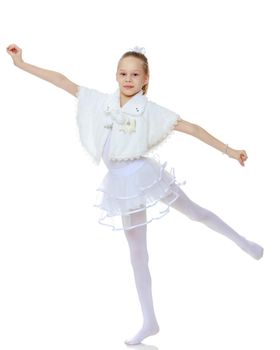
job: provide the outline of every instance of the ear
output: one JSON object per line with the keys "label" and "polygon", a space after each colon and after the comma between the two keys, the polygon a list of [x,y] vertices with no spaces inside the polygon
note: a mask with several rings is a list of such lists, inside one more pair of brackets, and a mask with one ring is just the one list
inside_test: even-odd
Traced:
{"label": "ear", "polygon": [[146,76],[144,84],[146,85],[149,81],[149,76]]}

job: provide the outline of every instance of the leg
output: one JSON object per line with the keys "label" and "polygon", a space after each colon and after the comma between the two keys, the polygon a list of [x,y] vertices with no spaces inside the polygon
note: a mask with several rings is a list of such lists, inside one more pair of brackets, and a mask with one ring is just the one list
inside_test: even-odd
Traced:
{"label": "leg", "polygon": [[[143,225],[129,230],[124,230],[130,250],[130,258],[134,273],[134,277],[143,315],[143,325],[139,332],[131,339],[125,341],[126,344],[138,344],[145,338],[159,332],[159,328],[154,311],[152,293],[152,284],[151,277],[148,265],[148,260],[149,260],[147,248],[146,232],[147,226]],[[144,210],[130,215],[130,224],[135,225],[146,222],[146,208]],[[122,218],[124,223],[128,218],[127,216]]]}
{"label": "leg", "polygon": [[[260,259],[263,255],[263,248],[257,244],[248,240],[240,235],[224,222],[216,215],[212,212],[198,205],[191,200],[180,187],[173,183],[173,188],[179,192],[180,196],[171,205],[171,206],[185,215],[192,220],[200,222],[204,224],[213,230],[217,232],[222,234],[234,242],[242,249],[247,253],[256,259]],[[169,202],[167,197],[161,201],[165,203]]]}

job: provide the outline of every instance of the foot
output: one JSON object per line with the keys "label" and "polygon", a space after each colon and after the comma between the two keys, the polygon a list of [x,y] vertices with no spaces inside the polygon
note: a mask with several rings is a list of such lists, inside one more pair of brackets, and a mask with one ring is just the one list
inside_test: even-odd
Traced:
{"label": "foot", "polygon": [[143,326],[142,328],[133,338],[124,340],[126,341],[124,342],[129,345],[133,345],[141,343],[142,340],[150,336],[157,334],[159,331],[159,327],[157,323],[156,323],[149,326]]}
{"label": "foot", "polygon": [[264,249],[259,245],[256,243],[246,240],[245,239],[245,243],[240,246],[243,250],[254,258],[258,260],[262,258]]}

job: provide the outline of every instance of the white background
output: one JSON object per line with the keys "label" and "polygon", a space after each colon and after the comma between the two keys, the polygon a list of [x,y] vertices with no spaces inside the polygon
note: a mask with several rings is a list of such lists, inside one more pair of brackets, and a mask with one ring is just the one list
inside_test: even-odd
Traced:
{"label": "white background", "polygon": [[177,177],[187,179],[184,190],[194,201],[216,213],[240,233],[264,246],[264,259],[256,261],[242,251],[232,242],[202,225],[191,221],[173,209],[161,220],[148,225],[148,243],[155,309],[161,329],[159,334],[144,341],[147,350],[184,349],[194,350],[279,349],[279,246],[279,77],[279,12],[276,1],[267,0],[203,1],[77,1],[43,2],[26,0],[2,2],[0,12],[0,157],[1,161],[0,196],[0,346],[2,350],[19,349],[126,349],[123,340],[137,331],[142,321],[125,236],[97,223],[98,210],[92,206],[96,190],[106,171],[103,163],[96,167],[80,144],[76,122],[76,98],[63,90],[15,67],[5,49],[13,42],[23,49],[23,58],[26,62],[62,73],[75,83],[108,92],[116,90],[115,73],[117,62],[122,53],[135,45],[144,46],[149,60],[151,73],[148,98],[180,114],[182,118],[200,125],[217,138],[234,148],[246,150],[249,157],[245,167],[198,140],[177,131],[159,150],[160,158],[175,167]]}

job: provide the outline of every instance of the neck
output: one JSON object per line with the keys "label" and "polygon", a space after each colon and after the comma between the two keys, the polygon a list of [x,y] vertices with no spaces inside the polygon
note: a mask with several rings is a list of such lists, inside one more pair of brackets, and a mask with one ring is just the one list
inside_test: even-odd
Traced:
{"label": "neck", "polygon": [[129,99],[133,96],[129,96],[123,95],[121,92],[120,94],[120,107],[123,107],[124,104],[129,101]]}

